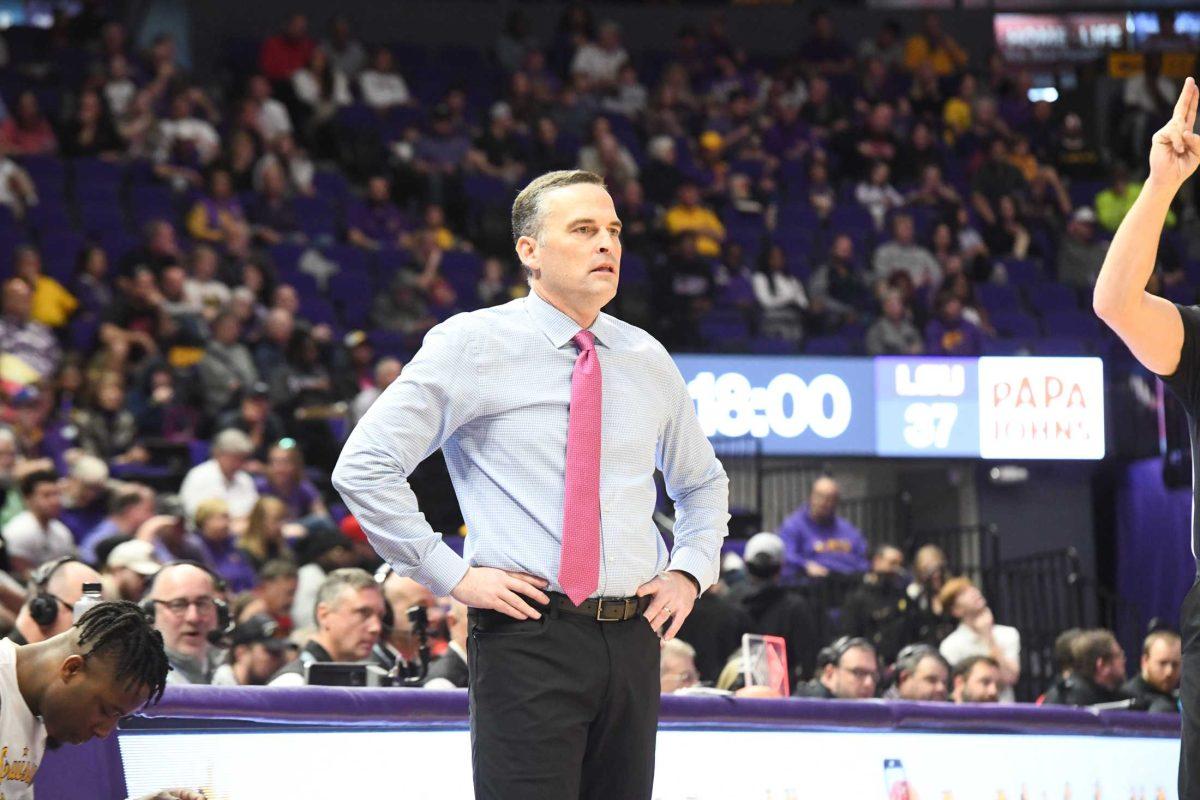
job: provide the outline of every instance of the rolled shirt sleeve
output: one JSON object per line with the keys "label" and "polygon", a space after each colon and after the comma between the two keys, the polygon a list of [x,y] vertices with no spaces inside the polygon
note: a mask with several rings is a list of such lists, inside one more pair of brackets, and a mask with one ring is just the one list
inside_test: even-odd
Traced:
{"label": "rolled shirt sleeve", "polygon": [[476,413],[477,373],[466,317],[455,317],[430,330],[417,354],[393,383],[378,397],[348,437],[332,475],[332,483],[362,526],[375,550],[398,574],[415,579],[439,596],[449,595],[468,570],[467,562],[446,545],[427,521],[408,482],[408,475]]}
{"label": "rolled shirt sleeve", "polygon": [[702,593],[717,580],[719,573],[719,558],[722,542],[728,532],[728,478],[700,424],[683,378],[672,363],[673,382],[672,401],[658,448],[657,465],[663,472],[667,493],[675,502],[674,546],[667,569],[685,571],[696,579]]}

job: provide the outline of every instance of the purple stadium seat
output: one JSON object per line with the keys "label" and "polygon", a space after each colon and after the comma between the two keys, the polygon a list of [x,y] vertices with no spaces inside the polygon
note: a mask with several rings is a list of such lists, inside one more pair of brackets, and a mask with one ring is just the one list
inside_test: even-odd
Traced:
{"label": "purple stadium seat", "polygon": [[1049,283],[1039,283],[1026,288],[1025,295],[1029,304],[1040,316],[1044,317],[1049,314],[1065,311],[1077,311],[1079,307],[1077,295],[1073,288],[1061,284]]}
{"label": "purple stadium seat", "polygon": [[1091,348],[1087,339],[1079,337],[1059,336],[1048,336],[1040,339],[1034,343],[1033,348],[1035,354],[1041,356],[1079,356],[1091,354]]}
{"label": "purple stadium seat", "polygon": [[1035,338],[1041,336],[1036,320],[1030,316],[1018,310],[1013,309],[995,310],[990,316],[990,321],[1000,336],[1005,337],[1014,337]]}
{"label": "purple stadium seat", "polygon": [[860,352],[863,344],[861,339],[856,340],[841,334],[829,334],[831,335],[814,336],[805,340],[803,344],[803,351],[810,355],[843,356],[853,355]]}
{"label": "purple stadium seat", "polygon": [[620,270],[621,272],[620,279],[623,284],[630,284],[641,285],[649,282],[649,272],[645,260],[635,253],[627,251],[622,254]]}
{"label": "purple stadium seat", "polygon": [[704,316],[699,322],[699,332],[702,339],[710,345],[718,349],[731,349],[745,344],[749,336],[749,328],[745,320],[740,313],[727,310],[715,309]]}
{"label": "purple stadium seat", "polygon": [[1019,309],[1020,299],[1015,287],[1005,284],[984,283],[977,286],[977,296],[984,307],[993,312]]}
{"label": "purple stadium seat", "polygon": [[1025,339],[1000,337],[1001,338],[985,337],[982,342],[981,355],[988,356],[1011,356],[1025,354],[1029,349],[1029,344]]}
{"label": "purple stadium seat", "polygon": [[328,200],[318,195],[314,197],[294,197],[292,203],[300,229],[311,237],[333,237],[337,230],[337,220],[334,208]]}
{"label": "purple stadium seat", "polygon": [[1098,332],[1098,320],[1093,314],[1077,310],[1064,310],[1044,315],[1042,321],[1043,326],[1048,336],[1073,337],[1086,338],[1096,336]]}
{"label": "purple stadium seat", "polygon": [[1043,279],[1040,265],[1035,261],[1030,259],[1014,259],[1001,260],[1010,283],[1017,286],[1029,286]]}
{"label": "purple stadium seat", "polygon": [[787,340],[774,337],[755,337],[749,341],[747,349],[752,353],[772,355],[785,355],[798,353],[798,348],[796,343]]}

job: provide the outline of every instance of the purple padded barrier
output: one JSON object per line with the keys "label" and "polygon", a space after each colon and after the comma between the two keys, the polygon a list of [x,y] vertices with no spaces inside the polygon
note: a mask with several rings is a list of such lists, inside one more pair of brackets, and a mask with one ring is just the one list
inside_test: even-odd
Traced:
{"label": "purple padded barrier", "polygon": [[[1173,738],[1179,736],[1179,718],[1175,715],[1113,711],[1096,713],[1081,709],[1024,705],[959,707],[945,704],[887,701],[831,701],[811,699],[768,700],[719,696],[664,696],[660,719],[667,728],[748,729],[760,728],[817,730],[850,729],[1050,734],[1109,735]],[[389,727],[407,724],[467,726],[467,693],[463,690],[299,688],[169,686],[161,703],[141,713],[142,718],[173,720],[186,728],[188,720],[232,720],[253,723],[355,727]],[[80,776],[87,776],[90,798],[97,800],[123,800],[125,787],[116,736],[103,741],[47,753],[35,782],[38,800],[78,800]]]}
{"label": "purple padded barrier", "polygon": [[[85,796],[91,800],[125,800],[125,781],[116,735],[105,739],[78,746],[65,745],[56,751],[47,751],[35,776],[34,787],[37,800],[76,800]],[[81,793],[81,783],[86,783],[87,789],[86,795]]]}
{"label": "purple padded barrier", "polygon": [[[1099,713],[1067,707],[1038,707],[1026,704],[964,707],[940,704],[875,700],[861,701],[832,701],[809,699],[770,700],[743,698],[671,695],[662,698],[661,722],[668,725],[734,727],[766,725],[801,728],[877,728],[1102,735],[1112,734],[1173,737],[1179,734],[1179,717],[1169,714]],[[306,688],[275,688],[170,686],[160,704],[141,713],[143,717],[161,719],[213,719],[351,726],[385,726],[391,723],[466,723],[467,697],[464,690],[443,691],[392,689]]]}

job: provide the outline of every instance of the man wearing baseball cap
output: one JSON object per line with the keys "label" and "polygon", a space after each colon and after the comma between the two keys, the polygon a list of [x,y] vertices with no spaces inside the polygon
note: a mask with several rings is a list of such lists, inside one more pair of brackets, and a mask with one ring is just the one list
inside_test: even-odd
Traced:
{"label": "man wearing baseball cap", "polygon": [[293,657],[292,647],[279,623],[268,614],[254,614],[235,627],[230,636],[232,644],[229,656],[229,662],[218,667],[213,676],[212,685],[238,686],[251,685],[263,685]]}
{"label": "man wearing baseball cap", "polygon": [[161,562],[154,557],[155,548],[151,542],[135,539],[131,539],[118,545],[111,550],[104,564],[103,574],[112,577],[121,599],[138,602],[144,594],[147,582],[162,566]]}

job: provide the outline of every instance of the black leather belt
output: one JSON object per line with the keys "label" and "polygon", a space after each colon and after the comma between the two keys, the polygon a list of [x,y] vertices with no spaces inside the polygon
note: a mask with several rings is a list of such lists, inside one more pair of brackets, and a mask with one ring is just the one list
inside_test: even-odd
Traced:
{"label": "black leather belt", "polygon": [[588,599],[577,605],[573,604],[567,596],[558,593],[548,592],[552,604],[559,612],[585,616],[600,622],[621,622],[636,618],[644,612],[650,603],[652,597],[598,598]]}

